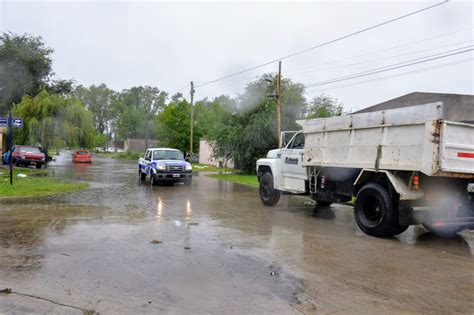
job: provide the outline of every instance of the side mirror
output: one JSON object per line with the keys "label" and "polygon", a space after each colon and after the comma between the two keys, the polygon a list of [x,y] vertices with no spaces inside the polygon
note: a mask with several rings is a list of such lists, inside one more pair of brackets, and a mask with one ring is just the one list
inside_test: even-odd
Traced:
{"label": "side mirror", "polygon": [[150,161],[152,160],[148,157],[145,157],[145,160]]}
{"label": "side mirror", "polygon": [[185,161],[189,162],[189,157],[187,156],[183,159],[185,159]]}

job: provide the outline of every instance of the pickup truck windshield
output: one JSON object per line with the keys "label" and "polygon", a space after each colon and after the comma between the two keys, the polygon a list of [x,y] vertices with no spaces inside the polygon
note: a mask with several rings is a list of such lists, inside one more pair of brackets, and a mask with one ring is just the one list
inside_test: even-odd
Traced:
{"label": "pickup truck windshield", "polygon": [[153,160],[184,160],[184,158],[181,152],[180,151],[168,150],[157,150],[153,151]]}

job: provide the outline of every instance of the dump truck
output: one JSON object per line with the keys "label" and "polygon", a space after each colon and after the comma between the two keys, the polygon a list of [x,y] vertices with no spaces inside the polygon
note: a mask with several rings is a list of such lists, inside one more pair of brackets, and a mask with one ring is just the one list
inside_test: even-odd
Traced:
{"label": "dump truck", "polygon": [[456,108],[444,106],[442,102],[326,118],[296,121],[303,127],[283,147],[269,151],[266,157],[257,161],[257,172],[260,198],[263,204],[269,206],[276,205],[282,193],[311,196],[320,208],[336,202],[353,202],[355,220],[360,229],[367,234],[376,237],[390,237],[404,232],[409,225],[422,224],[428,229],[438,234],[451,235],[463,229],[474,227],[474,104],[465,105],[461,113]]}

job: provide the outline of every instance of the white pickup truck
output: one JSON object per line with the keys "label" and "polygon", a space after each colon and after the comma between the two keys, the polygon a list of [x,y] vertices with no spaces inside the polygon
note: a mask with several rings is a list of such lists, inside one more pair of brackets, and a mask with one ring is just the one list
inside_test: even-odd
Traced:
{"label": "white pickup truck", "polygon": [[[355,197],[354,216],[358,225],[366,234],[378,237],[392,236],[404,232],[410,224],[421,224],[435,232],[451,234],[474,225],[474,124],[448,120],[451,115],[442,102],[408,107],[319,119],[298,121],[304,130],[296,133],[284,147],[269,151],[267,157],[257,160],[260,197],[264,205],[273,206],[278,202],[281,192],[311,196],[319,206],[327,206],[334,202],[347,202]],[[468,117],[463,117],[462,121],[474,121],[474,105],[467,110]]]}

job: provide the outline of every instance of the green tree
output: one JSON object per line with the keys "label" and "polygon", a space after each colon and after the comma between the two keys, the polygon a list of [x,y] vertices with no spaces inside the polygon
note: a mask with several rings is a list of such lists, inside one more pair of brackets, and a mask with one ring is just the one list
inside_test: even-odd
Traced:
{"label": "green tree", "polygon": [[[139,86],[124,90],[120,93],[121,116],[119,125],[120,125],[122,129],[118,132],[123,135],[128,134],[133,134],[137,137],[144,138],[146,141],[156,137],[155,117],[157,113],[164,109],[166,105],[167,93],[155,87],[145,86]],[[141,116],[139,121],[136,118],[137,114]],[[132,128],[127,130],[123,128]],[[135,126],[131,126],[135,123]]]}
{"label": "green tree", "polygon": [[16,35],[12,33],[1,33],[0,39],[0,113],[7,111],[13,103],[18,103],[24,95],[28,95],[35,96],[46,84],[52,74],[52,63],[51,56],[53,50],[45,46],[41,37],[35,37],[28,34],[20,35]]}
{"label": "green tree", "polygon": [[85,87],[80,85],[75,89],[74,94],[86,107],[93,115],[93,120],[96,131],[100,134],[111,133],[112,124],[116,115],[117,110],[115,106],[115,92],[107,87],[104,83],[98,86],[92,85],[89,87]]}
{"label": "green tree", "polygon": [[[256,160],[266,155],[268,150],[276,148],[277,144],[275,109],[275,102],[267,96],[273,93],[274,85],[272,81],[273,75],[265,75],[258,79],[248,84],[244,93],[237,98],[237,111],[231,112],[224,116],[221,130],[216,133],[216,143],[214,149],[215,153],[220,156],[233,159],[235,167],[247,173],[255,172]],[[303,116],[305,103],[304,92],[304,87],[285,78],[282,82],[282,130],[293,130],[299,127],[295,121]]]}
{"label": "green tree", "polygon": [[[156,118],[157,132],[160,145],[172,147],[188,153],[190,144],[190,104],[185,100],[181,100],[177,102],[172,102],[162,111],[158,114]],[[199,125],[197,125],[195,120],[193,138],[193,143],[198,144],[199,140],[202,135]],[[198,145],[192,147],[195,154],[198,150]]]}
{"label": "green tree", "polygon": [[343,114],[343,105],[336,99],[324,94],[322,94],[312,99],[312,101],[307,104],[305,108],[305,118],[307,119],[322,118],[334,116],[339,116]]}
{"label": "green tree", "polygon": [[97,134],[94,136],[93,145],[96,148],[103,148],[105,152],[108,142],[109,139],[107,135],[103,134]]}
{"label": "green tree", "polygon": [[92,121],[92,115],[84,106],[80,101],[74,98],[55,94],[49,94],[46,90],[42,90],[36,97],[25,96],[19,104],[15,105],[13,111],[16,116],[24,119],[24,128],[15,131],[15,143],[41,145],[47,148],[52,147],[60,148],[65,146],[74,147],[92,147],[95,131]]}

